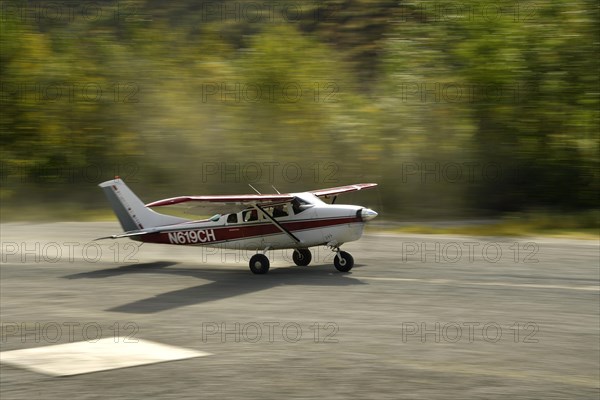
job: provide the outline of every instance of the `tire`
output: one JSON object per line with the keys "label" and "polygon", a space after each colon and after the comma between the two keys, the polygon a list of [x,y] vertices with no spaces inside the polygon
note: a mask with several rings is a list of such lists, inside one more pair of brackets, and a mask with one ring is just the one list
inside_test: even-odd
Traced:
{"label": "tire", "polygon": [[270,265],[269,259],[265,255],[261,254],[256,254],[251,257],[249,264],[250,270],[255,274],[265,274],[269,271]]}
{"label": "tire", "polygon": [[298,266],[308,266],[310,263],[312,259],[312,255],[309,249],[295,249],[293,253],[293,259],[294,263]]}
{"label": "tire", "polygon": [[354,264],[354,261],[352,256],[348,253],[344,251],[340,251],[335,257],[334,260],[334,264],[336,269],[341,272],[349,272],[352,268]]}

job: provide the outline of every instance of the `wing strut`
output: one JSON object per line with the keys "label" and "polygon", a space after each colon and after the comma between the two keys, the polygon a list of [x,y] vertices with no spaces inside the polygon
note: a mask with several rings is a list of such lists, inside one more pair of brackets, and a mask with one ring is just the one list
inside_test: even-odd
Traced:
{"label": "wing strut", "polygon": [[298,243],[301,243],[300,239],[299,239],[288,230],[282,226],[279,222],[263,209],[260,205],[256,204],[254,206],[258,209],[269,219],[283,232],[285,233],[295,241]]}

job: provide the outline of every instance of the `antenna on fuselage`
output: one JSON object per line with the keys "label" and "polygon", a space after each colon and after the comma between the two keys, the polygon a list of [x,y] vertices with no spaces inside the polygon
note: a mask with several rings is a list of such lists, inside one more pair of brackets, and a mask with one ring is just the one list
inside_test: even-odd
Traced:
{"label": "antenna on fuselage", "polygon": [[254,190],[257,194],[262,195],[259,191],[250,184],[247,185]]}
{"label": "antenna on fuselage", "polygon": [[282,194],[273,186],[275,185],[271,185],[273,189],[278,193],[276,194]]}

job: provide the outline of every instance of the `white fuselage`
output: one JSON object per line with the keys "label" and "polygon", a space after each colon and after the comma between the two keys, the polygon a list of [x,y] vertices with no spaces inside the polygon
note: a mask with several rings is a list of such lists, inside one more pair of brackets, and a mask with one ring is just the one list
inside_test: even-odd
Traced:
{"label": "white fuselage", "polygon": [[250,250],[293,248],[305,248],[321,245],[338,246],[347,242],[358,240],[362,235],[365,222],[378,214],[361,206],[328,204],[310,193],[296,193],[295,195],[303,204],[286,204],[274,213],[273,207],[266,211],[275,218],[276,223],[261,211],[255,208],[250,208],[234,214],[217,215],[208,220],[193,221],[155,228],[156,232],[141,236],[137,239],[145,242],[162,243],[181,245],[199,245],[229,249]]}

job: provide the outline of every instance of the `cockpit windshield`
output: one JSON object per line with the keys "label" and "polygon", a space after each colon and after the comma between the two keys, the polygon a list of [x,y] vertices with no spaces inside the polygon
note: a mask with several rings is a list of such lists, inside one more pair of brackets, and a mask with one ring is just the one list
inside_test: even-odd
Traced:
{"label": "cockpit windshield", "polygon": [[[298,196],[296,196],[292,201],[291,203],[294,214],[298,214],[314,206],[314,203],[312,203]],[[320,201],[318,198],[316,199]]]}
{"label": "cockpit windshield", "polygon": [[307,204],[320,205],[325,204],[321,199],[313,194],[308,192],[303,192],[305,193],[298,193],[294,194],[296,199],[298,199],[302,201]]}

